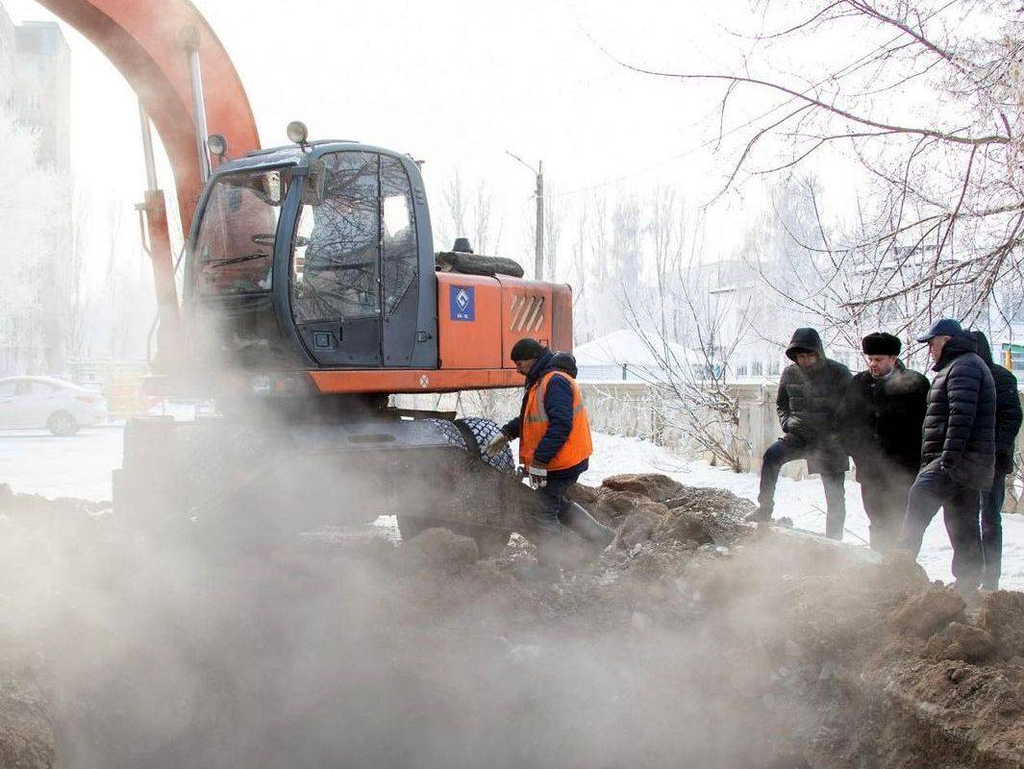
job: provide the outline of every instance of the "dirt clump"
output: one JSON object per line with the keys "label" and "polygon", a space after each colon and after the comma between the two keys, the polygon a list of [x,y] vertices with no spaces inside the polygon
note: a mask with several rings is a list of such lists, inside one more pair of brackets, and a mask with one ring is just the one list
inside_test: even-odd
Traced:
{"label": "dirt clump", "polygon": [[606,525],[618,527],[632,514],[643,508],[661,515],[667,510],[664,506],[637,492],[615,490],[601,487],[596,490],[593,502],[582,502],[594,517]]}
{"label": "dirt clump", "polygon": [[908,633],[925,639],[945,627],[954,619],[961,616],[966,606],[964,599],[950,589],[944,588],[929,588],[912,596],[890,616],[891,627],[896,631]]}
{"label": "dirt clump", "polygon": [[976,663],[981,662],[991,657],[995,649],[995,643],[991,634],[978,627],[953,621],[944,632],[937,633],[930,638],[926,647],[926,655],[936,660],[961,660]]}
{"label": "dirt clump", "polygon": [[609,477],[603,480],[601,487],[615,491],[633,492],[656,502],[664,502],[669,499],[679,496],[685,489],[683,485],[663,474],[649,473],[642,474],[622,474]]}
{"label": "dirt clump", "polygon": [[1024,593],[1000,590],[984,595],[979,613],[978,624],[993,636],[1000,656],[1007,658],[1018,656],[1024,657]]}
{"label": "dirt clump", "polygon": [[640,506],[626,517],[619,526],[614,544],[619,549],[629,550],[653,538],[655,532],[661,524],[668,510],[663,506],[655,503]]}

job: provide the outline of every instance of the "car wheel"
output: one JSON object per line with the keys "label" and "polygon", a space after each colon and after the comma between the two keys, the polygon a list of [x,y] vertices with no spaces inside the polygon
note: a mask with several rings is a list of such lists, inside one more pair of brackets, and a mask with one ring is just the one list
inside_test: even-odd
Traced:
{"label": "car wheel", "polygon": [[59,411],[52,414],[47,421],[47,428],[54,436],[72,436],[81,428],[73,415],[66,411]]}

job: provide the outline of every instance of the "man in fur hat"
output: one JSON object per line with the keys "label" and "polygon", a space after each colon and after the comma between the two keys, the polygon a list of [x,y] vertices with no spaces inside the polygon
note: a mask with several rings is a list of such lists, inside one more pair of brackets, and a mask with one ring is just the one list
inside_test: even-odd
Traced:
{"label": "man in fur hat", "polygon": [[920,373],[907,369],[898,358],[902,345],[898,337],[885,332],[875,332],[864,337],[861,345],[868,369],[854,376],[847,387],[841,411],[841,420],[844,443],[856,466],[856,476],[860,484],[864,508],[869,520],[870,548],[881,552],[890,548],[899,534],[907,504],[908,493],[920,467],[922,428],[926,410],[929,381]]}

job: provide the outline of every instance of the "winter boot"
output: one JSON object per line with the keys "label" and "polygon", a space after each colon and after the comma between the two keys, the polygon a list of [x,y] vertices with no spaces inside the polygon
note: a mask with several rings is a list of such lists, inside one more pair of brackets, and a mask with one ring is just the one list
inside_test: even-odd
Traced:
{"label": "winter boot", "polygon": [[744,519],[746,522],[755,523],[769,523],[772,519],[772,509],[759,506],[758,509],[747,515]]}
{"label": "winter boot", "polygon": [[587,510],[577,503],[568,500],[559,517],[563,524],[586,541],[596,555],[604,551],[616,536],[614,530],[605,526],[595,519]]}

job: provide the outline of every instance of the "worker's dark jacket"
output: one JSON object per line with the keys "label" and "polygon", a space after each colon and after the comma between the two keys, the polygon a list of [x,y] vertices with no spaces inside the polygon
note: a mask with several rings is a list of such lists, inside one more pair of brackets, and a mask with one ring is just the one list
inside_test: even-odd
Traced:
{"label": "worker's dark jacket", "polygon": [[993,377],[996,393],[995,474],[999,476],[1008,474],[1013,471],[1016,438],[1022,423],[1022,409],[1017,379],[1008,369],[994,362],[989,341],[983,332],[977,331],[972,333],[975,339],[979,357],[988,365]]}
{"label": "worker's dark jacket", "polygon": [[867,370],[854,375],[847,387],[841,413],[841,421],[844,445],[856,464],[859,478],[877,477],[893,469],[898,469],[909,475],[916,475],[920,467],[922,432],[930,384],[927,378],[918,372],[907,369],[897,360],[896,367],[887,378],[877,379]]}
{"label": "worker's dark jacket", "polygon": [[[549,426],[534,453],[534,462],[545,465],[552,460],[568,439],[573,423],[573,394],[571,386],[562,376],[552,377],[547,386],[544,399],[544,408],[548,416]],[[563,371],[574,377],[576,373],[574,366],[567,365],[572,356],[562,357],[547,350],[536,362],[526,376],[525,390],[519,415],[502,427],[502,432],[512,440],[520,437],[523,412],[527,402],[527,395],[545,374],[553,370]],[[590,462],[586,459],[570,468],[549,472],[547,476],[552,478],[580,474],[588,468]]]}
{"label": "worker's dark jacket", "polygon": [[976,353],[974,339],[965,333],[949,338],[934,369],[937,373],[930,387],[923,433],[922,465],[938,460],[955,483],[969,488],[984,489],[991,486],[994,471],[996,394],[993,378],[988,366]]}
{"label": "worker's dark jacket", "polygon": [[807,462],[810,473],[843,473],[849,466],[847,455],[841,443],[837,417],[851,374],[845,366],[826,357],[819,334],[813,329],[805,328],[796,330],[786,354],[795,360],[795,351],[801,349],[815,352],[819,357],[818,362],[807,371],[795,363],[785,368],[780,379],[776,405],[779,419],[786,440],[806,445],[810,450]]}

